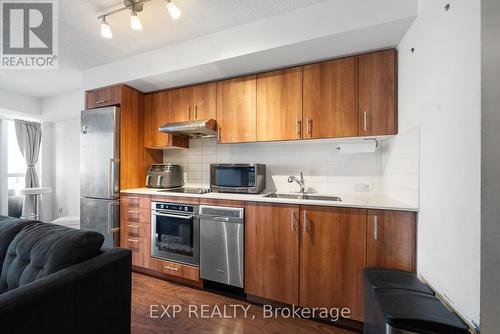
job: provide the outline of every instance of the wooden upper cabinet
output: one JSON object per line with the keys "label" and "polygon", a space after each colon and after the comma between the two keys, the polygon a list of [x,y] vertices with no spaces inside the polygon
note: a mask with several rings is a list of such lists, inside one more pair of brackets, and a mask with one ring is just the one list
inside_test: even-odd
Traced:
{"label": "wooden upper cabinet", "polygon": [[351,310],[351,317],[355,320],[362,320],[363,308],[363,271],[366,261],[366,209],[333,208],[312,206],[301,206],[300,264],[300,288],[299,305],[305,307],[325,307],[329,308],[336,307],[340,308],[347,307]]}
{"label": "wooden upper cabinet", "polygon": [[358,136],[358,119],[359,115],[358,110],[358,61],[356,56],[304,66],[303,69],[303,117],[304,124],[303,139],[316,138],[324,138]]}
{"label": "wooden upper cabinet", "polygon": [[256,138],[256,75],[241,77],[217,82],[217,121],[219,129],[219,143],[255,142]]}
{"label": "wooden upper cabinet", "polygon": [[212,83],[198,85],[193,87],[194,109],[191,120],[203,120],[216,119],[216,97],[217,83]]}
{"label": "wooden upper cabinet", "polygon": [[194,115],[193,96],[193,87],[186,87],[184,88],[174,89],[170,91],[171,99],[171,109],[169,115],[169,122],[175,123],[188,121],[193,119]]}
{"label": "wooden upper cabinet", "polygon": [[266,141],[287,140],[300,139],[302,135],[302,67],[288,69],[270,72],[257,75],[257,141]]}
{"label": "wooden upper cabinet", "polygon": [[89,91],[86,92],[86,109],[91,109],[109,106],[121,104],[122,92],[123,85],[118,85],[120,86],[107,87]]}
{"label": "wooden upper cabinet", "polygon": [[368,210],[367,247],[367,267],[374,267],[392,269],[415,272],[416,268],[416,214],[412,212],[391,211],[377,210]]}
{"label": "wooden upper cabinet", "polygon": [[276,205],[264,203],[247,203],[245,210],[245,287],[246,293],[284,303],[298,304],[299,264],[299,206],[289,205]]}
{"label": "wooden upper cabinet", "polygon": [[161,149],[174,146],[179,147],[188,147],[188,139],[167,134],[159,131],[160,127],[168,123],[173,121],[171,102],[171,91],[164,91],[162,92],[154,93],[145,95],[144,106],[145,111],[144,114],[144,133],[145,147],[152,149]]}
{"label": "wooden upper cabinet", "polygon": [[360,116],[359,135],[363,136],[368,135],[388,135],[397,133],[397,114],[396,81],[396,50],[392,49],[359,56],[359,108]]}

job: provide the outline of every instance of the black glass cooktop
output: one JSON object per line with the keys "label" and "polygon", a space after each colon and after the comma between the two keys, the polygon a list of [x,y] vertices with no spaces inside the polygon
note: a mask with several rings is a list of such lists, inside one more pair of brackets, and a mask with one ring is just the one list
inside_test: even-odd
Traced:
{"label": "black glass cooktop", "polygon": [[203,194],[208,193],[211,191],[210,190],[206,188],[186,187],[182,187],[180,188],[174,188],[162,190],[159,192],[167,192],[178,193],[197,194]]}

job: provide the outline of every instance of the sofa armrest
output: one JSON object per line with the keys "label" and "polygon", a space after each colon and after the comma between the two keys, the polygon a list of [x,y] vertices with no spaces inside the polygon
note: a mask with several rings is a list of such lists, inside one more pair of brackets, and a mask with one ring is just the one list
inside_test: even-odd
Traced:
{"label": "sofa armrest", "polygon": [[16,289],[6,292],[0,296],[0,333],[83,333],[130,333],[131,287],[131,254],[128,249],[104,249],[101,255],[69,267]]}

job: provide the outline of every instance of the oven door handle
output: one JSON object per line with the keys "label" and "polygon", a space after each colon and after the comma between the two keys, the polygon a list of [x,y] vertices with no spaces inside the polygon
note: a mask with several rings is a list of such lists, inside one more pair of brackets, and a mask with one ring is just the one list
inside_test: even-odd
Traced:
{"label": "oven door handle", "polygon": [[194,218],[194,216],[192,215],[188,216],[178,215],[170,214],[166,214],[155,212],[154,211],[153,215],[158,216],[168,217],[173,218],[177,218],[181,219],[190,220]]}

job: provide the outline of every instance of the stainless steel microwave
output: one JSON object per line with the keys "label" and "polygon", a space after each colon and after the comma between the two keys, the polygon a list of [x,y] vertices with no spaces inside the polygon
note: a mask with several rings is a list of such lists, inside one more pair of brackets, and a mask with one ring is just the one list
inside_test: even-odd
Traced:
{"label": "stainless steel microwave", "polygon": [[262,164],[210,164],[210,188],[212,192],[244,193],[257,194],[263,191],[266,185],[266,165]]}

